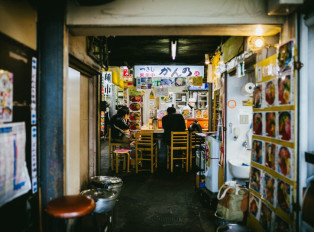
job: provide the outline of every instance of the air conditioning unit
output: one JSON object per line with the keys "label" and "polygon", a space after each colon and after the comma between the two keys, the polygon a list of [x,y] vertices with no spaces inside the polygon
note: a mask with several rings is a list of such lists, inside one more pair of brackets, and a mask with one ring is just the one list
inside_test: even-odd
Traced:
{"label": "air conditioning unit", "polygon": [[297,7],[298,7],[304,3],[304,0],[268,0],[268,15],[288,15],[295,11]]}

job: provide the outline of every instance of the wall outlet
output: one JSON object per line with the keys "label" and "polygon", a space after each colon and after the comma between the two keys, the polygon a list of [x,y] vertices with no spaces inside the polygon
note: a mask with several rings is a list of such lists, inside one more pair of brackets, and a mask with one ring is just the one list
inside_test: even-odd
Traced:
{"label": "wall outlet", "polygon": [[248,115],[240,115],[240,124],[248,124],[249,123],[249,119]]}

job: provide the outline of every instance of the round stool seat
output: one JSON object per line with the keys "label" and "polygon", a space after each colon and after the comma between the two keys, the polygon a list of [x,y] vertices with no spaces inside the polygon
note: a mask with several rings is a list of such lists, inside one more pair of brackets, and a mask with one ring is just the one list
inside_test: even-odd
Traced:
{"label": "round stool seat", "polygon": [[84,216],[90,213],[94,210],[95,206],[95,203],[93,199],[89,197],[81,195],[72,195],[70,196],[63,196],[55,199],[49,202],[45,210],[48,214],[54,217],[67,219],[79,217]]}
{"label": "round stool seat", "polygon": [[113,152],[118,153],[127,153],[131,151],[130,149],[117,149]]}

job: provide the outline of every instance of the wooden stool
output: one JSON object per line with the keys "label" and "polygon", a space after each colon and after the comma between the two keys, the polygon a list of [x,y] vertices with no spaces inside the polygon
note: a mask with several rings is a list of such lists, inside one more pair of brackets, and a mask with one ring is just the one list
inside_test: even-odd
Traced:
{"label": "wooden stool", "polygon": [[[129,168],[130,152],[132,150],[128,149],[117,149],[113,152],[114,154],[113,160],[114,159],[115,159],[116,173],[118,173],[119,163],[119,156],[123,156],[123,168],[125,171],[126,165],[127,165],[127,172],[129,172]],[[126,163],[127,160],[127,164]]]}
{"label": "wooden stool", "polygon": [[95,201],[91,198],[86,196],[80,195],[72,195],[70,196],[63,196],[50,201],[45,209],[45,212],[49,215],[55,218],[66,219],[71,219],[81,217],[86,215],[92,212],[95,208]]}

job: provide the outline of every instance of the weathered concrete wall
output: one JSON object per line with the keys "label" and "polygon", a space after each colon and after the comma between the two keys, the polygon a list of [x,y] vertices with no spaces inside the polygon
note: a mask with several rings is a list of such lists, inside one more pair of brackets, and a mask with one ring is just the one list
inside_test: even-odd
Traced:
{"label": "weathered concrete wall", "polygon": [[30,5],[28,1],[24,0],[16,1],[18,0],[0,0],[0,32],[4,34],[35,50],[36,50],[37,46],[36,41],[36,33],[37,13],[35,9]]}

